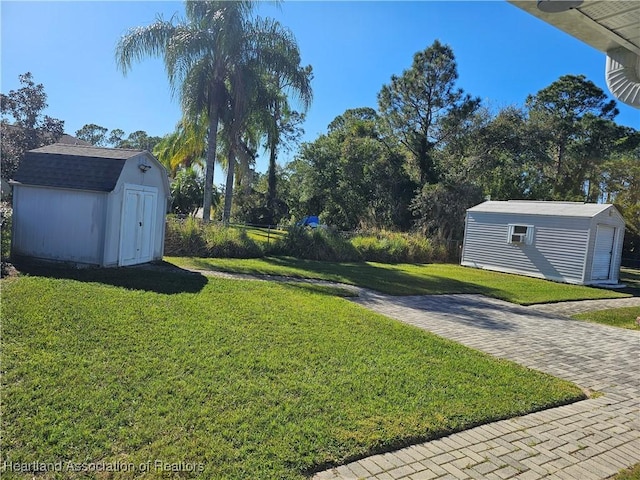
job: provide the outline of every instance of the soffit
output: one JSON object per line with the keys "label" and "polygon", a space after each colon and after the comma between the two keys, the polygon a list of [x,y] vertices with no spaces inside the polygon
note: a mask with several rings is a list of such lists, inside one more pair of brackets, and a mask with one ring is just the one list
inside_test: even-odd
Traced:
{"label": "soffit", "polygon": [[605,53],[615,48],[624,47],[640,56],[640,1],[586,0],[579,6],[565,12],[549,13],[543,12],[538,9],[536,0],[508,0],[509,2],[548,23]]}

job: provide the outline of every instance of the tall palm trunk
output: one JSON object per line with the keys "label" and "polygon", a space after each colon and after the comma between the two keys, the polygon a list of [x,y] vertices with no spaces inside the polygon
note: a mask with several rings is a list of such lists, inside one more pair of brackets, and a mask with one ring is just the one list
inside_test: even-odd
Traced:
{"label": "tall palm trunk", "polygon": [[227,176],[225,190],[225,200],[224,204],[223,217],[222,219],[224,224],[228,224],[230,220],[230,216],[232,203],[234,182],[234,174],[236,159],[235,150],[232,144],[229,148],[228,159]]}
{"label": "tall palm trunk", "polygon": [[219,118],[219,107],[215,104],[211,106],[209,120],[209,129],[207,141],[207,150],[205,172],[204,197],[203,200],[203,221],[207,224],[210,220],[210,215],[213,192],[214,170],[215,166],[217,143],[217,138]]}
{"label": "tall palm trunk", "polygon": [[275,210],[277,182],[276,173],[277,145],[277,142],[272,139],[270,143],[270,154],[268,170],[268,182],[267,199],[268,223],[270,224],[274,223],[276,214]]}

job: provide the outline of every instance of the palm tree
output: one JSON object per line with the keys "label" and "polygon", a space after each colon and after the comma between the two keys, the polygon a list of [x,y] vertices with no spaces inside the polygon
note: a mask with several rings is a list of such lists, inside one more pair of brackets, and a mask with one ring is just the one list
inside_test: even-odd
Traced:
{"label": "palm tree", "polygon": [[179,92],[185,122],[199,123],[203,116],[208,123],[203,220],[209,222],[218,135],[218,127],[223,113],[228,109],[229,99],[227,83],[246,51],[247,33],[251,26],[251,15],[257,3],[249,0],[231,1],[187,1],[185,7],[186,21],[166,21],[159,17],[150,26],[134,28],[121,38],[116,49],[116,62],[125,75],[130,69],[133,62],[151,56],[161,56],[164,61],[172,91]]}
{"label": "palm tree", "polygon": [[276,112],[287,98],[283,93],[289,93],[301,100],[305,107],[309,105],[311,100],[310,74],[311,67],[301,68],[300,63],[300,52],[292,32],[273,19],[257,19],[246,31],[245,50],[228,82],[229,102],[231,108],[227,111],[228,117],[223,117],[223,122],[228,133],[228,160],[223,221],[229,222],[233,195],[233,184],[235,161],[238,156],[244,166],[252,159],[252,143],[257,143],[253,134],[258,129],[267,135],[272,143],[277,146],[277,140],[273,139],[279,136],[279,131],[272,128],[273,122],[267,119]]}
{"label": "palm tree", "polygon": [[[153,152],[157,159],[165,166],[172,176],[174,177],[180,167],[204,166],[203,160],[206,156],[206,136],[207,126],[206,122],[202,121],[198,124],[188,123],[182,120],[177,125],[175,131],[167,135],[154,147]],[[202,116],[200,120],[206,120]]]}
{"label": "palm tree", "polygon": [[[279,149],[283,143],[286,147],[287,143],[297,141],[302,132],[299,126],[304,120],[304,115],[291,109],[286,96],[281,93],[273,96],[272,100],[269,106],[268,115],[264,117],[265,122],[266,138],[265,146],[269,153],[269,160],[267,176],[267,192],[266,205],[269,216],[268,223],[274,223],[275,218],[277,181],[276,174],[276,162]],[[310,97],[304,107],[306,110]]]}
{"label": "palm tree", "polygon": [[[293,75],[284,76],[281,72],[275,71],[265,72],[263,78],[264,87],[260,97],[260,104],[255,121],[263,133],[265,150],[269,151],[267,210],[269,214],[269,224],[273,221],[275,210],[276,188],[276,162],[280,146],[295,142],[302,132],[299,126],[304,120],[304,113],[293,111],[289,103],[289,95],[297,99],[305,112],[311,104],[312,96],[311,82],[312,78],[312,66],[300,67],[299,52],[290,52],[294,56],[293,61],[299,66]],[[281,45],[277,48],[287,47]]]}
{"label": "palm tree", "polygon": [[[115,56],[120,69],[126,74],[133,62],[148,56],[163,56],[173,93],[179,91],[185,123],[199,124],[203,117],[208,123],[206,164],[205,169],[204,220],[209,221],[214,169],[218,139],[218,126],[226,119],[229,136],[230,156],[228,177],[233,177],[235,154],[240,151],[240,139],[253,109],[263,108],[267,90],[261,80],[270,75],[279,79],[308,106],[311,99],[310,68],[300,69],[300,53],[294,37],[290,31],[272,19],[252,19],[251,15],[255,9],[256,2],[249,0],[239,1],[187,1],[185,9],[187,21],[165,21],[160,17],[150,26],[131,29],[118,43]],[[232,195],[232,187],[225,198],[226,221],[228,221]]]}

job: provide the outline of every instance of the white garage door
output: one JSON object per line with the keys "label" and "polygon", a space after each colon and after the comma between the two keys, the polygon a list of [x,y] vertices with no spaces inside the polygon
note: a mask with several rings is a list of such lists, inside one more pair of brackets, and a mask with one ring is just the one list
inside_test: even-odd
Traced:
{"label": "white garage door", "polygon": [[591,280],[606,280],[610,278],[611,263],[612,259],[615,233],[615,228],[610,226],[602,225],[598,225],[597,228],[592,273]]}

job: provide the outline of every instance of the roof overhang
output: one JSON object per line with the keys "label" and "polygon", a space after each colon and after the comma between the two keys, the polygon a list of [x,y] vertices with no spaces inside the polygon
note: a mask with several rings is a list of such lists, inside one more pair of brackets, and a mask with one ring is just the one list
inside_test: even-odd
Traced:
{"label": "roof overhang", "polygon": [[617,212],[615,206],[608,204],[601,204],[577,202],[547,201],[513,200],[507,201],[486,201],[468,209],[467,212],[474,212],[500,214],[509,214],[526,215],[592,218],[608,210]]}
{"label": "roof overhang", "polygon": [[[640,2],[636,0],[627,1],[586,0],[565,11],[547,12],[538,7],[538,0],[507,0],[512,4],[532,15],[565,32],[604,53],[618,64],[618,70],[622,70],[627,81],[625,85],[619,84],[623,79],[617,78],[607,79],[610,90],[619,100],[640,109]],[[563,0],[540,0],[540,4],[544,2],[561,4]],[[607,62],[607,76],[608,75],[611,62]]]}
{"label": "roof overhang", "polygon": [[164,166],[148,151],[127,149],[117,149],[88,146],[71,145],[56,143],[26,152],[10,185],[19,185],[103,192],[109,192],[113,191],[127,162],[135,162],[140,170],[144,173],[154,166],[159,170],[162,183],[166,195],[170,195],[170,189],[167,172]]}

